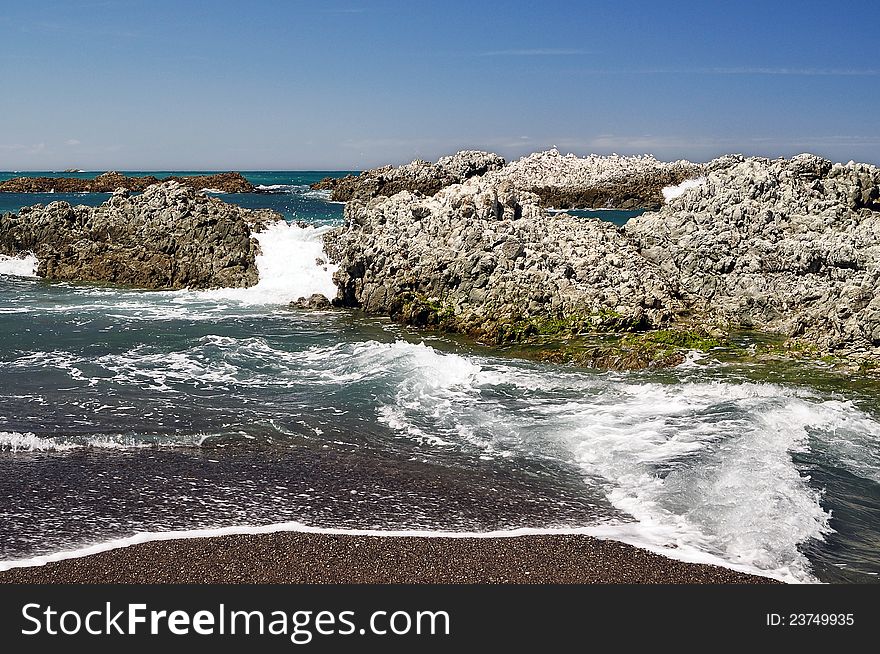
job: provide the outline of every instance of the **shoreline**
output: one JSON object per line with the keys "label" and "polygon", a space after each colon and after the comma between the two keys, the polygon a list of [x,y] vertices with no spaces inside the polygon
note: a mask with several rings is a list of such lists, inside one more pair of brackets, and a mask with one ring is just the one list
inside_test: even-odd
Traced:
{"label": "shoreline", "polygon": [[779,580],[716,565],[681,561],[616,540],[604,539],[573,531],[552,533],[522,530],[481,534],[461,534],[438,532],[379,532],[307,529],[286,531],[250,528],[205,531],[144,534],[79,550],[25,560],[0,563],[0,584],[151,584],[184,583],[258,584],[265,583],[304,584],[621,584],[777,584]]}

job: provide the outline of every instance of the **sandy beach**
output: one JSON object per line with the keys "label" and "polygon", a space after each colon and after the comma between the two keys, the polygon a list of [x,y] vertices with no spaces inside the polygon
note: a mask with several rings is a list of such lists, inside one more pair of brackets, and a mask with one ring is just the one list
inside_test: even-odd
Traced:
{"label": "sandy beach", "polygon": [[35,567],[13,569],[0,573],[0,583],[49,584],[108,583],[146,584],[185,583],[397,584],[404,583],[435,584],[590,584],[595,583],[728,584],[777,583],[770,579],[715,566],[680,562],[625,544],[578,535],[535,535],[500,538],[468,538],[361,536],[280,532],[268,534],[231,536],[150,542]]}

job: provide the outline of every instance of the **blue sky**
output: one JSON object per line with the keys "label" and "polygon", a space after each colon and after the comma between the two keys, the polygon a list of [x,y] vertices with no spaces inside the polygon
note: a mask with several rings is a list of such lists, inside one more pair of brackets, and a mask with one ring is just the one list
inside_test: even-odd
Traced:
{"label": "blue sky", "polygon": [[510,158],[552,146],[578,153],[652,153],[659,157],[704,160],[730,151],[781,157],[809,150],[836,160],[880,161],[880,2],[735,2],[486,2],[366,0],[211,2],[148,0],[39,2],[4,2],[0,18],[0,170],[53,169],[349,169],[435,157],[463,148],[490,149]]}

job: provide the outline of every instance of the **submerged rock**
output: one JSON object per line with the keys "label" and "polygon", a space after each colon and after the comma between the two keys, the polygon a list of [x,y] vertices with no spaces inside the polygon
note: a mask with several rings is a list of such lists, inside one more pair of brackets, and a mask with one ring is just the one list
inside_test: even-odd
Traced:
{"label": "submerged rock", "polygon": [[170,181],[174,181],[198,191],[206,189],[229,193],[247,193],[255,191],[255,187],[238,172],[230,172],[201,176],[173,176],[160,180],[154,176],[129,177],[115,171],[110,171],[98,175],[95,179],[35,177],[35,178],[22,177],[0,182],[0,192],[23,193],[68,193],[97,192],[110,193],[122,188],[137,192],[142,191],[154,184]]}
{"label": "submerged rock", "polygon": [[324,294],[316,293],[308,297],[301,297],[289,304],[289,308],[293,309],[326,310],[332,308],[332,303]]}
{"label": "submerged rock", "polygon": [[23,208],[19,214],[0,215],[0,253],[12,255],[32,251],[39,261],[37,275],[52,280],[108,282],[149,289],[243,287],[255,285],[259,279],[254,257],[259,253],[259,246],[251,233],[263,229],[269,222],[282,219],[281,215],[268,210],[252,211],[228,204],[173,181],[149,187],[142,195],[133,196],[121,189],[99,207],[73,206],[63,201]]}

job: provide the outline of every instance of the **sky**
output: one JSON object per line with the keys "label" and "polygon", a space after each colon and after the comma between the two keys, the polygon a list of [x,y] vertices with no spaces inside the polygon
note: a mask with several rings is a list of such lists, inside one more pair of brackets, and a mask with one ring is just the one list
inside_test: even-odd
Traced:
{"label": "sky", "polygon": [[552,147],[579,154],[653,154],[659,158],[704,161],[728,152],[775,157],[810,151],[838,161],[880,162],[880,8],[877,0],[692,2],[687,1],[505,2],[390,0],[237,1],[82,0],[2,2],[0,26],[0,170],[54,170],[75,167],[90,170],[236,170],[359,169],[420,158],[432,160],[460,149],[486,149],[510,158]]}

